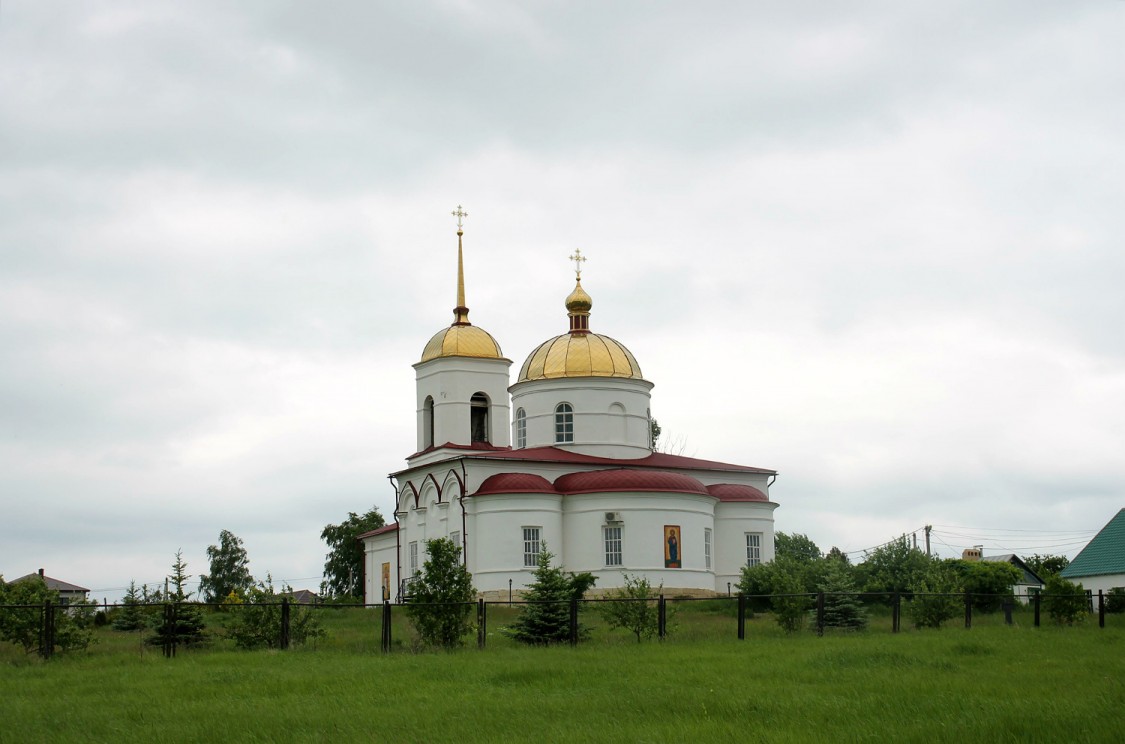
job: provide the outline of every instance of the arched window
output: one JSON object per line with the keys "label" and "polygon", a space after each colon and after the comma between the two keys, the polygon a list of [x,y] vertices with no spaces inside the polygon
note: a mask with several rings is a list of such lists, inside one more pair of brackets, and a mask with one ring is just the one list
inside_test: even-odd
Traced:
{"label": "arched window", "polygon": [[527,434],[526,427],[526,414],[523,408],[519,408],[516,412],[516,448],[522,448],[526,447]]}
{"label": "arched window", "polygon": [[471,418],[470,423],[472,443],[489,443],[489,400],[485,394],[478,392],[473,395],[470,400],[470,408]]}
{"label": "arched window", "polygon": [[567,403],[560,403],[555,410],[555,443],[572,443],[574,440],[574,428],[573,409],[571,405]]}
{"label": "arched window", "polygon": [[427,396],[423,405],[423,449],[434,446],[434,402],[433,397]]}

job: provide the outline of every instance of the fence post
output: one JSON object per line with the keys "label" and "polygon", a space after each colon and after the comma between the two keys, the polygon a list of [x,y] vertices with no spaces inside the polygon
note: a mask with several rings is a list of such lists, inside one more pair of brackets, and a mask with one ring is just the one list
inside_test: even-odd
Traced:
{"label": "fence post", "polygon": [[391,642],[392,638],[391,631],[391,605],[389,601],[384,601],[382,608],[382,622],[381,645],[383,653],[389,653],[391,649]]}
{"label": "fence post", "polygon": [[972,621],[972,596],[970,591],[966,590],[964,593],[965,619],[965,628],[970,630]]}
{"label": "fence post", "polygon": [[893,596],[892,615],[892,632],[896,633],[900,632],[901,612],[901,596],[900,592],[896,591]]}
{"label": "fence post", "polygon": [[1040,627],[1041,592],[1036,592],[1034,599],[1034,627]]}
{"label": "fence post", "polygon": [[662,641],[666,636],[666,603],[665,596],[661,593],[658,600],[658,636]]}
{"label": "fence post", "polygon": [[737,636],[739,640],[745,640],[745,634],[746,598],[744,594],[740,592],[737,602],[738,611],[737,632]]}
{"label": "fence post", "polygon": [[290,645],[290,608],[289,599],[286,597],[282,599],[280,624],[279,647],[282,650],[287,650]]}
{"label": "fence post", "polygon": [[479,598],[477,606],[478,643],[478,648],[485,649],[487,632],[486,625],[487,621],[486,614],[486,606],[483,598]]}
{"label": "fence post", "polygon": [[825,592],[821,591],[817,593],[816,600],[816,612],[817,632],[818,636],[823,636],[825,616]]}
{"label": "fence post", "polygon": [[1098,605],[1099,627],[1104,629],[1105,625],[1105,607],[1103,590],[1099,589],[1098,592]]}
{"label": "fence post", "polygon": [[570,646],[577,646],[578,640],[578,602],[577,598],[572,597],[570,601]]}
{"label": "fence post", "polygon": [[52,658],[55,642],[55,608],[50,600],[45,600],[41,616],[42,623],[40,631],[40,653],[44,659],[48,659]]}

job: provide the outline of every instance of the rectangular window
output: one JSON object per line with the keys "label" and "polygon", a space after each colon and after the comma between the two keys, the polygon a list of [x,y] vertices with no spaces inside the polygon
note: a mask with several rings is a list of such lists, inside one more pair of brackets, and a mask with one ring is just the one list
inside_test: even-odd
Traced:
{"label": "rectangular window", "polygon": [[607,526],[602,529],[604,529],[605,566],[621,566],[623,562],[622,557],[622,527],[618,526]]}
{"label": "rectangular window", "polygon": [[458,549],[462,549],[461,536],[460,531],[455,531],[450,534],[450,539],[454,546]]}
{"label": "rectangular window", "polygon": [[418,545],[417,541],[409,542],[409,568],[410,576],[413,577],[418,571]]}
{"label": "rectangular window", "polygon": [[709,528],[705,528],[704,533],[704,546],[705,568],[710,571],[712,567],[712,530]]}
{"label": "rectangular window", "polygon": [[527,440],[527,425],[526,414],[523,408],[517,409],[516,420],[516,430],[517,448],[525,448]]}
{"label": "rectangular window", "polygon": [[761,533],[746,533],[746,566],[755,566],[761,564],[761,557],[760,553],[761,547]]}
{"label": "rectangular window", "polygon": [[540,527],[523,527],[524,559],[524,567],[537,567],[540,550]]}

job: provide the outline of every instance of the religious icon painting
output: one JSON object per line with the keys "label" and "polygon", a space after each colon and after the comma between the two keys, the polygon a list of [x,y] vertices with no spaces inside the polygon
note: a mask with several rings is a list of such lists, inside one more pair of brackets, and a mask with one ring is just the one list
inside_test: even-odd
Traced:
{"label": "religious icon painting", "polygon": [[391,595],[390,588],[390,562],[383,562],[381,569],[381,576],[382,594],[384,601],[389,600]]}
{"label": "religious icon painting", "polygon": [[665,568],[682,568],[682,547],[680,542],[681,534],[681,530],[679,525],[664,525],[664,541],[665,563]]}

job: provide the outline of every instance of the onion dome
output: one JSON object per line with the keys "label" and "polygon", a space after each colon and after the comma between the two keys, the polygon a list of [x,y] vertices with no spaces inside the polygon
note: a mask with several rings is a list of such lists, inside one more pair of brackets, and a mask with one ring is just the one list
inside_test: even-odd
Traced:
{"label": "onion dome", "polygon": [[472,325],[468,318],[469,312],[465,299],[462,239],[463,233],[461,220],[468,214],[459,206],[452,214],[458,218],[458,262],[457,285],[457,306],[453,309],[454,320],[450,327],[441,330],[430,339],[424,348],[420,362],[426,362],[436,358],[451,357],[465,357],[502,359],[503,355],[499,345],[489,333],[478,327]]}
{"label": "onion dome", "polygon": [[561,476],[555,482],[555,486],[559,492],[568,494],[581,493],[629,492],[668,492],[706,495],[707,491],[700,481],[687,475],[663,471],[624,469],[611,469],[571,473]]}
{"label": "onion dome", "polygon": [[758,488],[743,484],[714,484],[706,487],[707,492],[721,502],[769,502],[768,496]]}
{"label": "onion dome", "polygon": [[[517,382],[574,377],[606,377],[644,379],[637,360],[623,344],[605,335],[594,333],[589,330],[589,317],[593,299],[581,286],[580,268],[577,272],[576,285],[565,302],[570,324],[570,332],[548,339],[532,351],[522,366]],[[579,264],[586,259],[577,250],[571,258]]]}

